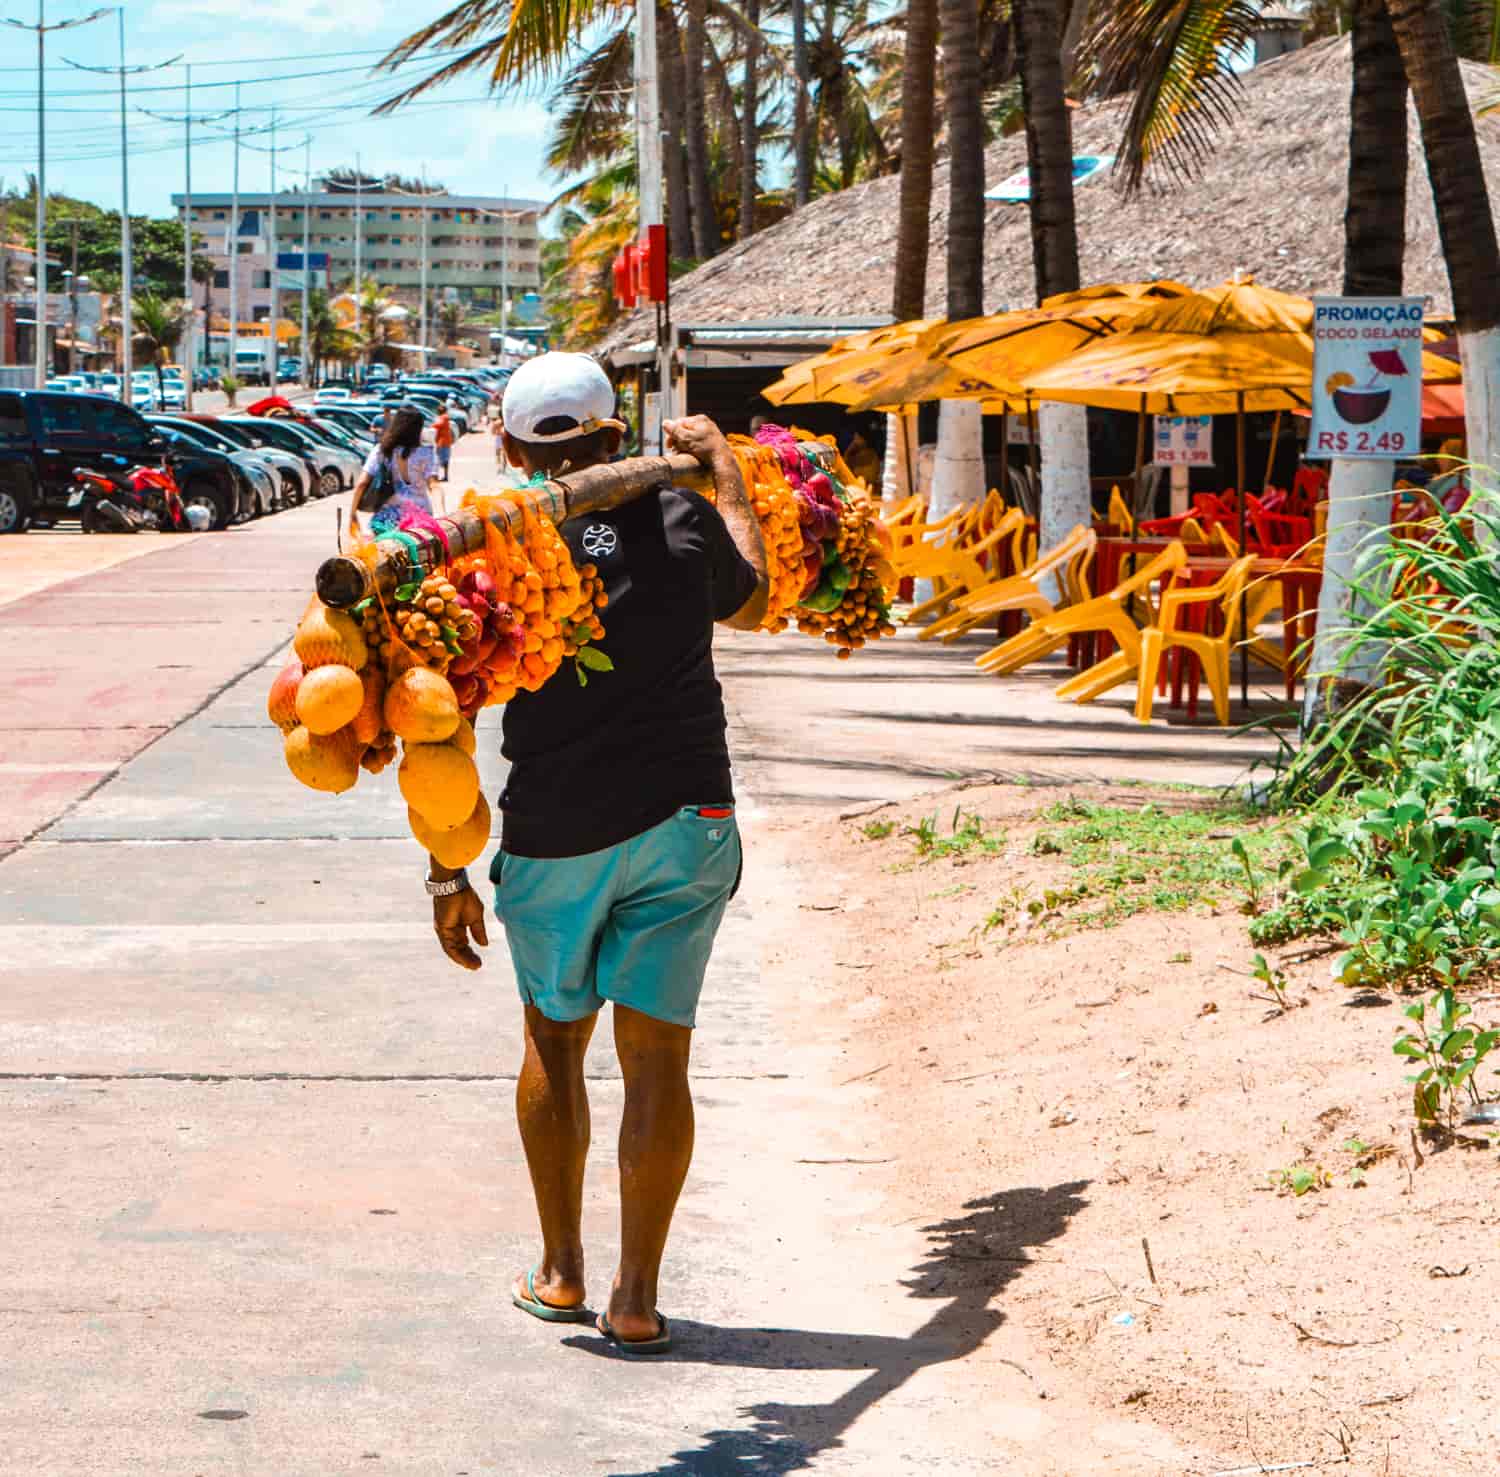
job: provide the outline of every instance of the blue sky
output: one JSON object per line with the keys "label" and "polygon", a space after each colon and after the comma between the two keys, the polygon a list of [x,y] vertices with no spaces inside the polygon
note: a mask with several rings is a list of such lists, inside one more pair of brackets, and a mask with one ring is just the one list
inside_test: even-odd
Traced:
{"label": "blue sky", "polygon": [[[369,70],[388,47],[437,12],[442,0],[418,10],[333,0],[139,0],[126,6],[126,58],[131,65],[183,57],[179,64],[132,79],[129,117],[131,213],[163,215],[183,183],[182,127],[149,119],[136,106],[175,116],[184,113],[184,64],[192,63],[194,114],[231,109],[239,79],[245,128],[265,129],[274,106],[280,113],[277,143],[298,145],[278,156],[278,170],[302,172],[302,138],[311,132],[312,170],[353,162],[357,149],[365,168],[428,176],[457,192],[548,199],[561,187],[541,169],[548,111],[539,97],[488,99],[481,79],[459,81],[390,119],[369,119],[369,107],[395,89],[390,77],[373,78]],[[118,83],[116,79],[74,71],[63,59],[110,66],[118,62],[118,22],[113,12],[89,25],[48,35],[47,187],[117,208],[120,200]],[[35,43],[30,35],[7,27],[0,30],[0,182],[18,186],[36,166]],[[216,135],[233,124],[228,120],[194,130],[194,189],[229,191],[233,145]],[[270,156],[245,149],[240,156],[241,188],[263,190],[269,187]],[[49,0],[48,22],[85,15],[94,7],[83,0]],[[35,0],[0,0],[0,16],[35,22]],[[246,141],[264,147],[271,141],[264,135]]]}

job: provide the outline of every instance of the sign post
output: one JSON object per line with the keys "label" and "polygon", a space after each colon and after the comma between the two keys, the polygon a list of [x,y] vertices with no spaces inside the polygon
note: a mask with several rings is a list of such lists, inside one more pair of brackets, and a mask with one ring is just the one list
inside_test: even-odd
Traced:
{"label": "sign post", "polygon": [[1170,416],[1156,415],[1154,419],[1153,464],[1170,468],[1170,509],[1173,517],[1187,513],[1190,506],[1190,488],[1189,471],[1192,466],[1212,466],[1212,416]]}
{"label": "sign post", "polygon": [[1423,299],[1415,297],[1315,297],[1314,302],[1314,358],[1312,416],[1307,454],[1313,458],[1388,460],[1415,454],[1420,448]]}

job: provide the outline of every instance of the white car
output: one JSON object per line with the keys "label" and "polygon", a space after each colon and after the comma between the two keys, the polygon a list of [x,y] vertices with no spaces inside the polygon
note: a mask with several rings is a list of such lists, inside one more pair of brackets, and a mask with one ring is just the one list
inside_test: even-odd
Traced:
{"label": "white car", "polygon": [[98,375],[97,392],[117,400],[121,398],[122,392],[122,381],[120,376],[113,372],[103,372]]}
{"label": "white car", "polygon": [[185,407],[186,401],[185,385],[182,379],[166,376],[159,389],[160,408],[165,411],[181,410]]}
{"label": "white car", "polygon": [[350,391],[343,387],[327,387],[318,390],[314,397],[314,404],[334,404],[346,402],[353,398]]}

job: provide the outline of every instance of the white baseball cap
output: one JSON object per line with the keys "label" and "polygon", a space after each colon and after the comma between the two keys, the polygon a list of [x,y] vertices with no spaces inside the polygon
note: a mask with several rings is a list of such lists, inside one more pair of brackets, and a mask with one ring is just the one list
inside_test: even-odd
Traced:
{"label": "white baseball cap", "polygon": [[[605,426],[625,431],[625,423],[614,417],[615,392],[599,363],[585,354],[550,351],[524,363],[511,376],[505,389],[501,411],[505,429],[519,441],[533,443],[558,443],[589,434]],[[570,427],[541,434],[536,427],[557,418],[575,422]]]}

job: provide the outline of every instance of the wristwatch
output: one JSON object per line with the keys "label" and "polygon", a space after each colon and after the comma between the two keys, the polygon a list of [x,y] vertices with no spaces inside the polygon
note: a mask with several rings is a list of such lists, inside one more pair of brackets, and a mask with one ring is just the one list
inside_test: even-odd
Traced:
{"label": "wristwatch", "polygon": [[467,889],[469,885],[466,870],[460,869],[454,876],[442,881],[434,881],[429,873],[424,880],[427,893],[434,897],[452,896]]}

